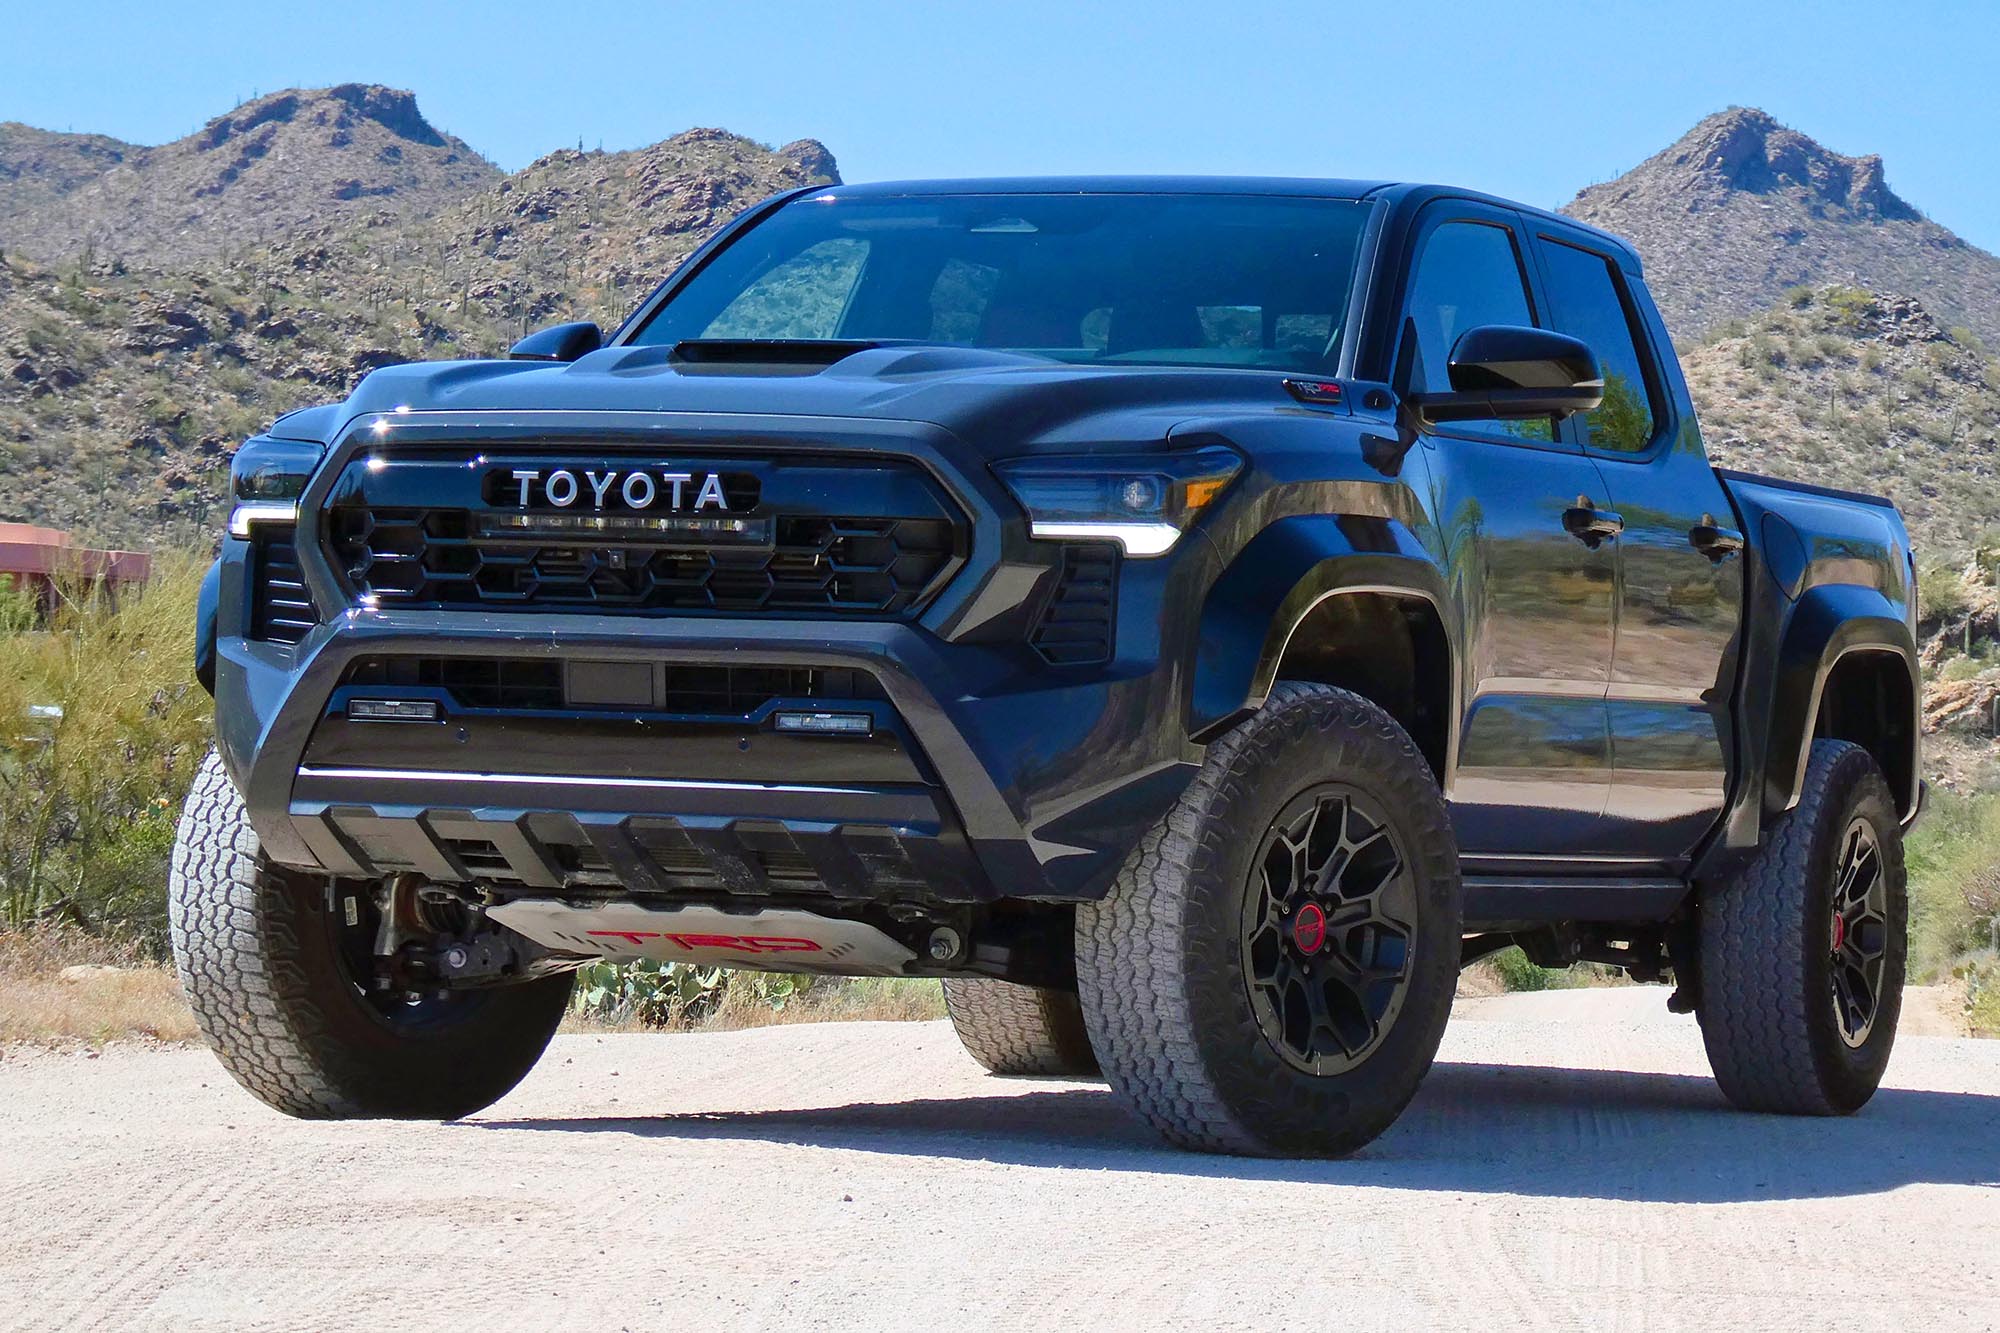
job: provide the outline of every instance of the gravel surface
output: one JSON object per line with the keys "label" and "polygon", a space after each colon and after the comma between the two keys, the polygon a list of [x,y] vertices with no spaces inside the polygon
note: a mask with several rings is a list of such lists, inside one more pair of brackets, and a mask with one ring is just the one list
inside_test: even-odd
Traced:
{"label": "gravel surface", "polygon": [[1819,1122],[1740,1115],[1720,1103],[1692,1021],[1664,1014],[1664,992],[1652,987],[1462,1000],[1437,1067],[1403,1121],[1356,1160],[1300,1163],[1195,1157],[1162,1149],[1096,1085],[986,1077],[941,1024],[844,1024],[677,1036],[563,1036],[518,1092],[475,1119],[448,1124],[290,1122],[252,1102],[202,1049],[111,1048],[100,1055],[6,1053],[0,1070],[0,1327],[936,1329],[1561,1327],[2000,1328],[2000,1043],[1918,1036],[1899,1044],[1886,1089],[1855,1119]]}

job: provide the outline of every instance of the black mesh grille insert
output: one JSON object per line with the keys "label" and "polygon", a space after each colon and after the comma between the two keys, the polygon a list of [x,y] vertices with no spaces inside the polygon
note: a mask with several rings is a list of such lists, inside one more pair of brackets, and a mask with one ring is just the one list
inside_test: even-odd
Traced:
{"label": "black mesh grille insert", "polygon": [[292,526],[263,525],[256,527],[252,557],[253,580],[249,637],[262,641],[297,644],[319,621],[306,589],[297,556]]}
{"label": "black mesh grille insert", "polygon": [[477,535],[471,511],[460,509],[368,509],[341,507],[329,511],[330,549],[356,593],[385,607],[584,608],[597,612],[707,611],[899,616],[912,611],[939,583],[957,556],[958,534],[951,522],[930,518],[778,516],[770,523],[770,544],[663,547],[632,542],[589,545]]}
{"label": "black mesh grille insert", "polygon": [[1032,633],[1031,643],[1049,664],[1061,666],[1097,664],[1111,660],[1115,644],[1115,604],[1119,554],[1117,546],[1106,543],[1075,543],[1064,546],[1057,583]]}

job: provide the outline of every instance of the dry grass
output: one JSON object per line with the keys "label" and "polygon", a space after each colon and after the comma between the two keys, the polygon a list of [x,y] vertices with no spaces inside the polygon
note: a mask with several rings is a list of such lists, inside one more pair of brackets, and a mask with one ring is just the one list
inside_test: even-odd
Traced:
{"label": "dry grass", "polygon": [[731,996],[700,1026],[704,1031],[728,1031],[751,1027],[806,1023],[860,1021],[922,1021],[942,1018],[946,1015],[939,983],[926,979],[859,978],[824,982],[776,1009]]}
{"label": "dry grass", "polygon": [[48,929],[16,933],[0,932],[0,1047],[20,1044],[47,1046],[96,1045],[121,1039],[178,1043],[194,1039],[194,1023],[172,970],[141,956],[130,946],[119,946],[69,930]]}

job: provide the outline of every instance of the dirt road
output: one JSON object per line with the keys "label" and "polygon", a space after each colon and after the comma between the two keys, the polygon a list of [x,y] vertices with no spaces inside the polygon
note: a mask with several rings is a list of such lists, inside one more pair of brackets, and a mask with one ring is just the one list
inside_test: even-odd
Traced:
{"label": "dirt road", "polygon": [[1708,1079],[1692,1021],[1665,1016],[1659,990],[1631,989],[1463,1001],[1431,1081],[1400,1125],[1358,1160],[1334,1163],[1261,1162],[1186,1156],[1157,1147],[1098,1086],[985,1078],[940,1024],[829,1025],[694,1036],[564,1037],[521,1090],[479,1118],[454,1124],[300,1124],[253,1104],[200,1049],[5,1057],[0,1072],[0,1327],[939,1329],[1575,1327],[2000,1327],[2000,1043],[1916,1037],[1899,1046],[1887,1089],[1856,1119],[1827,1122],[1743,1116],[1725,1109]]}

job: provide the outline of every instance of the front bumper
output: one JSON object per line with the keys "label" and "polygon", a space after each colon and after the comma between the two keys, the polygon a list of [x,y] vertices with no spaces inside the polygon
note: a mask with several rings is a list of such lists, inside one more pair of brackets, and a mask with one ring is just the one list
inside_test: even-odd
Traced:
{"label": "front bumper", "polygon": [[[1088,899],[1105,893],[1125,853],[1177,798],[1197,760],[1182,738],[1176,672],[1126,658],[1097,674],[1023,671],[1018,649],[945,641],[920,624],[559,615],[354,611],[318,627],[293,649],[234,636],[220,640],[217,665],[218,741],[268,855],[284,864],[356,877],[410,870],[447,882],[493,878],[547,892],[605,873],[632,892],[671,892],[673,856],[697,855],[730,892],[771,894],[801,881],[838,897],[980,902],[999,898]],[[655,778],[617,771],[503,771],[486,754],[477,770],[455,761],[448,718],[433,763],[315,765],[309,750],[329,704],[356,659],[385,654],[851,668],[873,676],[914,754],[913,781],[844,781],[827,766],[798,781],[774,781],[751,733],[740,742],[747,779],[727,763],[707,772]]]}

